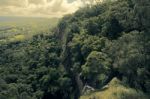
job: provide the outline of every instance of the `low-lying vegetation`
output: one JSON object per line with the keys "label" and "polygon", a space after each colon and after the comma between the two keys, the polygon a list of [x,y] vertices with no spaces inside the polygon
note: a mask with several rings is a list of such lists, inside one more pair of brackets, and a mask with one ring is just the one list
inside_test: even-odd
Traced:
{"label": "low-lying vegetation", "polygon": [[[150,8],[150,4],[149,0],[104,0],[104,2],[82,8],[73,14],[64,16],[58,23],[56,27],[52,31],[40,33],[35,32],[44,29],[41,23],[41,28],[37,28],[36,25],[27,25],[21,27],[17,28],[2,28],[6,29],[4,37],[1,37],[0,42],[3,39],[13,38],[21,41],[1,43],[0,48],[0,99],[79,99],[80,95],[82,99],[97,98],[106,99],[146,99],[146,95],[150,95],[150,13],[149,15]],[[83,91],[82,90],[87,86],[97,91],[88,95],[81,96]],[[36,33],[29,39],[23,40],[26,33],[29,34]],[[23,34],[19,32],[24,31]],[[11,34],[13,32],[16,34]],[[118,79],[113,79],[115,77]]]}
{"label": "low-lying vegetation", "polygon": [[105,89],[102,89],[102,91],[97,91],[92,93],[88,95],[81,96],[80,99],[147,99],[149,98],[145,95],[144,94],[144,93],[138,90],[133,89],[126,86],[121,83],[122,82],[115,78],[106,86],[109,86]]}

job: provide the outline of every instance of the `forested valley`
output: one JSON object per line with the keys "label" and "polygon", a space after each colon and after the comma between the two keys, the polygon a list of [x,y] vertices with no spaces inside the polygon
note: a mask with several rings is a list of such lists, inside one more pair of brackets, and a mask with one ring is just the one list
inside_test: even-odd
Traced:
{"label": "forested valley", "polygon": [[[150,0],[106,0],[106,1],[92,5],[88,5],[78,10],[73,14],[67,15],[60,19],[56,26],[53,29],[45,31],[40,31],[40,33],[35,33],[27,39],[16,39],[15,35],[13,40],[9,40],[8,36],[2,37],[0,39],[0,99],[150,99]],[[1,36],[1,29],[0,34]]]}

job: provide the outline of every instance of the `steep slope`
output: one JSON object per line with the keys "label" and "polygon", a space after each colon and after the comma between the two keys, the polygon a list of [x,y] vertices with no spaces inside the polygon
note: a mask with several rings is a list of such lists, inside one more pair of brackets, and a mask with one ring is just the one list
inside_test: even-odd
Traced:
{"label": "steep slope", "polygon": [[115,79],[112,79],[108,85],[100,91],[94,92],[88,95],[81,96],[80,99],[147,99],[149,98],[145,96],[141,91],[137,90],[127,87],[121,83],[122,82],[117,79],[117,78],[113,78]]}
{"label": "steep slope", "polygon": [[149,49],[150,45],[149,40],[150,40],[149,36],[150,32],[149,28],[150,24],[146,22],[149,21],[149,5],[150,7],[149,1],[127,0],[117,0],[112,2],[105,2],[92,6],[83,8],[78,11],[72,15],[65,16],[58,25],[56,32],[57,37],[59,38],[62,45],[62,53],[61,55],[62,63],[66,70],[71,76],[73,82],[75,82],[74,86],[79,90],[74,91],[79,95],[81,94],[83,86],[81,86],[75,78],[79,75],[81,75],[77,78],[81,80],[83,85],[89,85],[95,88],[95,89],[99,89],[109,82],[114,76],[120,79],[125,83],[131,87],[137,89],[144,91],[145,93],[149,93],[149,87],[150,61],[149,63],[150,58]]}
{"label": "steep slope", "polygon": [[[90,6],[85,7],[80,9],[72,15],[68,15],[62,18],[56,27],[50,33],[46,34],[39,34],[34,36],[29,40],[13,42],[7,43],[0,45],[0,99],[72,99],[79,99],[80,96],[83,95],[82,91],[85,86],[91,86],[89,87],[99,91],[90,95],[95,95],[105,99],[105,95],[107,96],[106,98],[113,97],[117,99],[127,99],[130,97],[144,99],[146,94],[150,95],[150,38],[149,9],[150,4],[149,0],[116,0],[112,2],[104,2],[96,5]],[[85,96],[82,96],[81,99],[88,98],[94,98],[89,95]],[[109,83],[108,89],[101,91],[101,90],[107,84]],[[111,80],[115,77],[121,81]],[[121,82],[128,86],[127,87],[119,83]]]}

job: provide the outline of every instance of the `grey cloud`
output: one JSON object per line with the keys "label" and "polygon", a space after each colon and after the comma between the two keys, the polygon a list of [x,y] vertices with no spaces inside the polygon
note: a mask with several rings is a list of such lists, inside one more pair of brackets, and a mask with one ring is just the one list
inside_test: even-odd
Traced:
{"label": "grey cloud", "polygon": [[46,17],[55,16],[57,17],[62,16],[65,14],[68,14],[73,12],[79,8],[77,7],[81,7],[82,3],[81,5],[81,0],[76,0],[73,2],[69,3],[68,0],[0,0],[0,15],[5,15],[5,16],[9,15],[20,16],[42,16]]}
{"label": "grey cloud", "polygon": [[28,0],[28,3],[31,4],[44,4],[46,2],[43,0]]}
{"label": "grey cloud", "polygon": [[56,0],[52,6],[47,8],[47,9],[51,9],[52,12],[57,12],[63,10],[62,6],[63,0],[57,0],[57,2]]}
{"label": "grey cloud", "polygon": [[54,0],[52,0],[47,0],[47,2],[50,2]]}
{"label": "grey cloud", "polygon": [[6,6],[15,6],[24,7],[26,4],[26,0],[0,0],[0,5],[1,7]]}

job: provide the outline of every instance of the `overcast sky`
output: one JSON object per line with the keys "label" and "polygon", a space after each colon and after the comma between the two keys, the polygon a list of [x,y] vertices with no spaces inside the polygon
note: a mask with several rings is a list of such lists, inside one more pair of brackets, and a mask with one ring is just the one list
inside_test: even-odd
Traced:
{"label": "overcast sky", "polygon": [[60,17],[66,14],[67,14],[75,12],[78,8],[83,6],[83,2],[82,4],[81,0],[0,0],[0,16],[29,16],[46,17]]}

